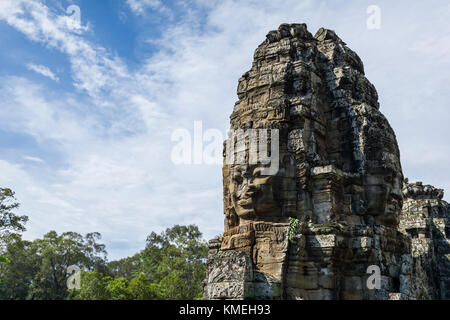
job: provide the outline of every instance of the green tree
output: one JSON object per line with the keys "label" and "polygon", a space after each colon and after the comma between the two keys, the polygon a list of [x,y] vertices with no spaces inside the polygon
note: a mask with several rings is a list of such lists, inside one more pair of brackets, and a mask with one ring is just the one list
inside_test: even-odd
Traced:
{"label": "green tree", "polygon": [[[148,237],[145,249],[131,257],[108,263],[109,273],[115,278],[123,278],[130,282],[137,281],[149,283],[154,285],[156,290],[156,284],[160,289],[160,293],[156,296],[161,296],[162,299],[195,299],[201,297],[202,291],[202,282],[205,276],[205,263],[207,255],[207,245],[201,238],[201,233],[196,225],[182,226],[177,225],[159,234],[152,232]],[[121,280],[121,282],[115,284],[117,291],[124,286],[125,281]],[[141,297],[144,295],[137,295]]]}
{"label": "green tree", "polygon": [[0,290],[0,300],[22,300],[27,298],[29,289],[35,275],[39,269],[39,258],[34,247],[32,246],[32,242],[23,240],[19,234],[12,234],[5,236],[3,236],[2,241],[5,247],[4,257],[10,262],[6,264],[0,264],[0,277],[1,281]]}
{"label": "green tree", "polygon": [[41,239],[33,241],[32,245],[40,259],[40,267],[34,278],[30,288],[28,298],[36,300],[54,300],[65,299],[68,294],[66,282],[68,278],[67,270],[69,266],[74,265],[78,266],[81,270],[101,270],[105,269],[106,252],[103,245],[95,241],[100,238],[100,234],[96,233],[87,234],[85,237],[75,232],[66,232],[60,235],[54,231],[50,231]]}
{"label": "green tree", "polygon": [[115,278],[122,277],[130,281],[141,273],[142,265],[143,261],[141,251],[132,256],[118,260],[109,262],[107,266],[108,267],[108,271],[111,276]]}
{"label": "green tree", "polygon": [[68,300],[109,300],[110,296],[108,291],[106,288],[109,281],[113,278],[103,276],[103,274],[96,270],[91,271],[81,271],[81,289],[72,289],[67,297]]}
{"label": "green tree", "polygon": [[146,278],[144,274],[141,274],[131,280],[128,287],[130,294],[133,300],[152,300],[163,299],[165,295],[165,291],[160,284],[152,283]]}
{"label": "green tree", "polygon": [[24,215],[18,215],[13,212],[19,207],[19,203],[15,202],[15,193],[11,189],[7,188],[0,188],[0,236],[4,235],[6,231],[7,232],[22,232],[26,230],[24,225],[28,221],[28,217]]}
{"label": "green tree", "polygon": [[119,277],[108,282],[106,288],[108,292],[110,301],[111,300],[132,300],[132,297],[130,293],[128,288],[129,284],[128,280],[122,277]]}
{"label": "green tree", "polygon": [[[0,266],[11,262],[10,258],[6,257],[4,254],[6,245],[3,239],[7,238],[10,232],[22,232],[26,230],[24,225],[28,221],[28,217],[24,215],[21,216],[14,213],[14,211],[19,207],[19,203],[15,202],[15,193],[11,189],[7,188],[0,188]],[[2,282],[1,273],[0,275],[0,283]]]}
{"label": "green tree", "polygon": [[146,247],[141,254],[142,258],[141,271],[154,283],[159,283],[164,290],[164,299],[195,299],[201,297],[202,291],[202,282],[205,276],[206,269],[205,264],[207,253],[207,244],[201,238],[202,234],[195,225],[183,226],[177,225],[159,234],[152,232],[148,238]]}
{"label": "green tree", "polygon": [[164,290],[162,290],[158,284],[150,283],[143,274],[137,276],[130,281],[122,277],[114,279],[108,276],[105,277],[100,273],[96,271],[87,271],[82,273],[81,284],[81,288],[78,290],[73,290],[67,298],[71,300],[145,300],[164,299]]}

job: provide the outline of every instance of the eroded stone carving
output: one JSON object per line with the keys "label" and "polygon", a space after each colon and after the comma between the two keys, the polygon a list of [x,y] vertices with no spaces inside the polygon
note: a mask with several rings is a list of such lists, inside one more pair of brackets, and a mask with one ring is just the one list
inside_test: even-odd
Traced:
{"label": "eroded stone carving", "polygon": [[[255,150],[250,150],[250,136],[244,133],[250,129],[279,130],[279,169],[275,175],[262,175],[264,165],[239,161],[223,164],[225,231],[221,238],[212,240],[208,266],[208,277],[205,287],[205,299],[402,299],[411,297],[411,271],[410,238],[397,230],[403,202],[402,188],[403,176],[395,134],[386,119],[379,110],[378,96],[375,88],[364,75],[364,67],[359,57],[333,31],[321,28],[314,37],[308,31],[305,24],[282,24],[277,30],[269,32],[265,41],[255,50],[252,68],[239,79],[237,91],[238,99],[230,118],[232,130],[242,130],[244,134],[231,137],[227,145],[240,145],[235,150],[237,159],[249,159]],[[381,271],[381,289],[367,289],[367,268],[371,265],[378,265]],[[289,217],[300,220],[294,241],[289,241]],[[226,266],[239,260],[240,271],[227,273],[236,266]]]}

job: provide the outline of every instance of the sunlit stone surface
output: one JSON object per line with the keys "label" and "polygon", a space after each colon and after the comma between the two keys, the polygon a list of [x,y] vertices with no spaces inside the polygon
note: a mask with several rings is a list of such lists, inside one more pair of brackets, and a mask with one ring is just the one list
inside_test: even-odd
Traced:
{"label": "sunlit stone surface", "polygon": [[[211,240],[204,294],[206,299],[413,299],[421,296],[434,297],[441,293],[419,293],[413,269],[418,263],[416,257],[425,253],[412,254],[416,245],[410,234],[414,229],[420,235],[427,222],[421,220],[411,227],[404,221],[399,225],[399,218],[406,216],[408,209],[401,215],[405,191],[398,147],[395,135],[387,120],[379,110],[378,96],[375,88],[364,75],[364,67],[359,57],[333,31],[321,28],[313,37],[304,24],[283,24],[275,31],[269,31],[265,41],[255,50],[252,68],[239,79],[237,91],[238,98],[231,116],[231,130],[242,129],[243,133],[230,138],[228,145],[234,146],[235,163],[224,163],[223,171],[225,230],[221,237]],[[276,129],[279,133],[279,168],[275,175],[264,175],[263,170],[268,165],[254,164],[249,160],[256,151],[251,147],[249,129]],[[367,287],[368,266],[379,266],[381,287],[375,289]],[[442,207],[442,218],[448,217],[448,205],[435,204]],[[290,227],[289,218],[298,219],[298,229]],[[423,206],[410,198],[408,192],[406,197],[411,206]],[[443,241],[447,224],[439,222]],[[439,279],[439,286],[447,286],[449,281]],[[425,274],[420,280],[429,281]]]}

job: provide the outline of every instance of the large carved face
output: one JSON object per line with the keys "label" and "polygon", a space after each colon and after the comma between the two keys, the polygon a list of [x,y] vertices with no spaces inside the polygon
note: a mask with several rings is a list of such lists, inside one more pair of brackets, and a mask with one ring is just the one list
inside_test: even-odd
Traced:
{"label": "large carved face", "polygon": [[402,189],[403,178],[399,156],[399,152],[395,135],[384,116],[380,114],[377,118],[379,127],[384,129],[381,131],[374,130],[367,137],[367,141],[376,141],[367,156],[368,166],[367,170],[368,172],[365,178],[366,187],[365,192],[367,214],[374,215],[380,224],[390,226],[395,226],[398,222],[398,217],[402,207],[403,202]]}
{"label": "large carved face", "polygon": [[245,220],[257,217],[279,216],[281,211],[278,201],[276,199],[275,181],[277,180],[277,176],[263,176],[261,172],[263,168],[249,165],[240,165],[232,168],[230,173],[228,186],[228,193],[230,196],[230,205],[239,218]]}

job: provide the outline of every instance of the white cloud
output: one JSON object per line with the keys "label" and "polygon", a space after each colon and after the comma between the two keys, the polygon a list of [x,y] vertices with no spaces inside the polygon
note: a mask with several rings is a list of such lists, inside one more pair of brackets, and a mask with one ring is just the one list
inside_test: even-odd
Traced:
{"label": "white cloud", "polygon": [[47,67],[42,65],[38,65],[30,63],[28,65],[27,63],[27,68],[35,72],[51,79],[57,82],[59,82],[59,78]]}
{"label": "white cloud", "polygon": [[156,8],[161,6],[162,5],[161,1],[157,0],[127,0],[127,3],[130,7],[130,9],[137,13],[143,13],[146,8]]}
{"label": "white cloud", "polygon": [[28,134],[41,143],[50,140],[54,141],[60,144],[71,143],[78,143],[90,137],[89,130],[98,130],[98,125],[92,117],[85,115],[77,115],[74,102],[71,102],[70,95],[50,97],[52,94],[43,89],[41,85],[34,83],[27,79],[18,77],[0,77],[0,96],[2,103],[2,108],[0,108],[0,122],[4,128],[14,132],[19,132]]}
{"label": "white cloud", "polygon": [[38,1],[14,0],[2,0],[0,3],[0,20],[4,20],[11,26],[24,33],[27,37],[33,41],[43,43],[49,47],[57,49],[68,55],[71,63],[75,86],[85,91],[94,97],[99,97],[102,90],[114,88],[121,81],[129,76],[126,65],[118,58],[109,53],[105,48],[93,44],[83,38],[78,29],[74,29],[72,25],[72,18],[63,12],[59,15],[51,9]]}
{"label": "white cloud", "polygon": [[164,5],[162,1],[158,0],[126,0],[127,3],[134,14],[139,15],[144,15],[145,13],[148,9],[157,11],[171,16],[172,14],[170,10],[165,6]]}
{"label": "white cloud", "polygon": [[45,161],[37,157],[28,156],[24,156],[23,159],[29,161],[39,163],[45,163]]}

